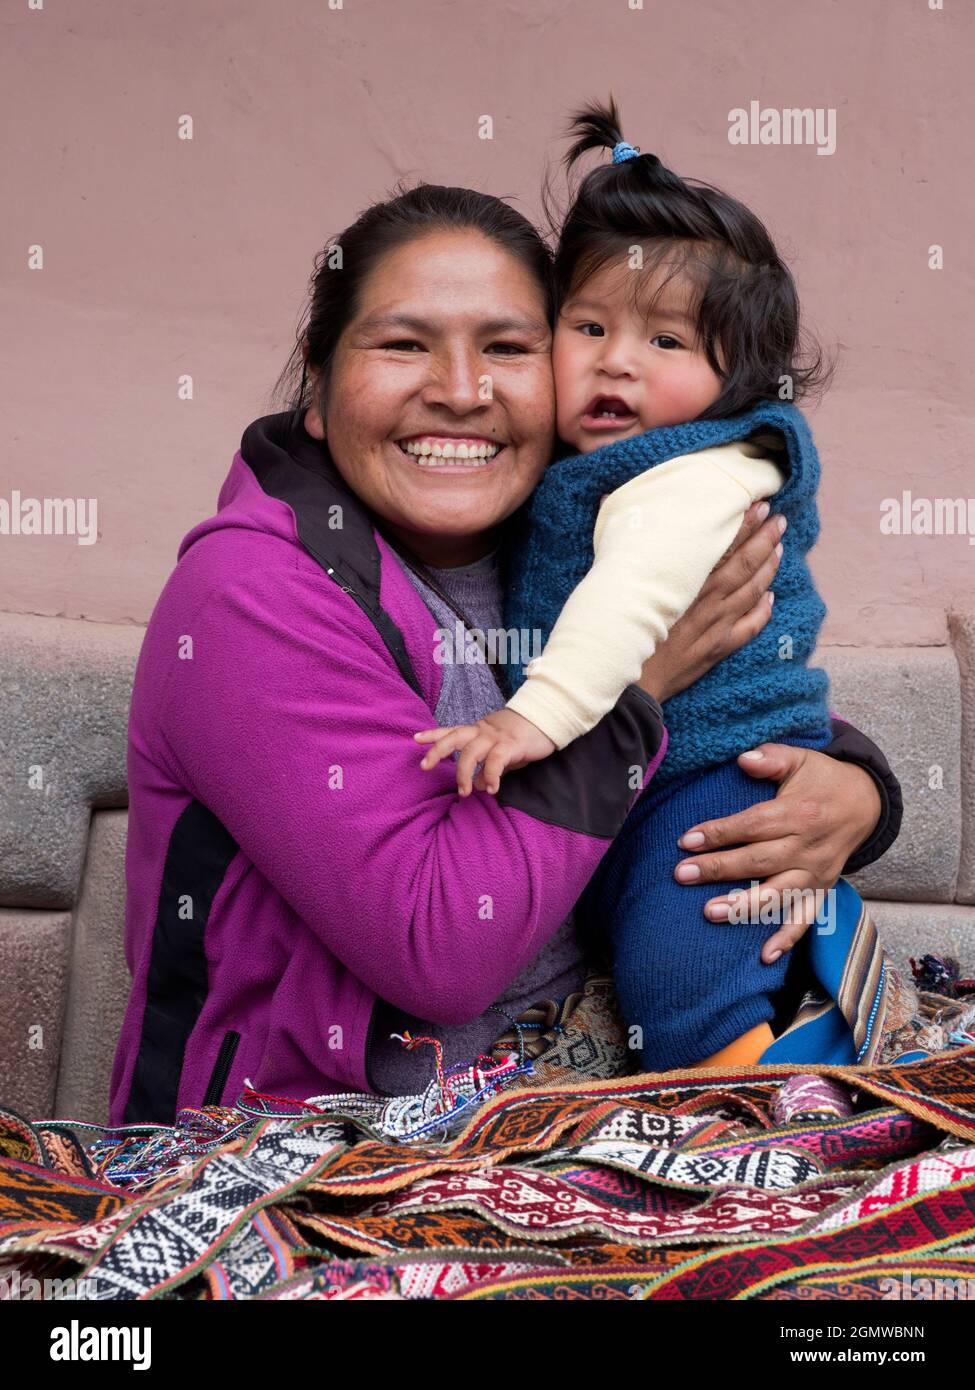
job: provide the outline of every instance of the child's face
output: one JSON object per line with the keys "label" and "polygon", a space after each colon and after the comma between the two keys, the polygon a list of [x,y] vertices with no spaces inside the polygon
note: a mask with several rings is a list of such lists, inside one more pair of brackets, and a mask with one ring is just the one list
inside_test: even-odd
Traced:
{"label": "child's face", "polygon": [[[696,339],[695,325],[684,312],[689,301],[689,284],[681,274],[674,275],[659,295],[649,318],[633,301],[631,271],[626,261],[606,265],[581,285],[561,308],[554,335],[553,354],[558,435],[581,454],[652,428],[683,423],[692,419],[719,397],[723,385]],[[653,272],[640,297],[645,305],[668,276],[665,264]]]}

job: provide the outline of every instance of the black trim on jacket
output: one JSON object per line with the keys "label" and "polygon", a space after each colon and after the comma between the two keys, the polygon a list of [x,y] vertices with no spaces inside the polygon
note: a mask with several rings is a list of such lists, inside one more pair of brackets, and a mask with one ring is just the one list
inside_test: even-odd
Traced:
{"label": "black trim on jacket", "polygon": [[863,732],[840,720],[832,719],[834,738],[824,751],[832,757],[858,765],[869,773],[877,786],[881,799],[881,815],[874,830],[864,843],[850,856],[843,868],[844,875],[852,873],[879,859],[894,842],[900,831],[903,815],[903,799],[901,786],[880,749]]}
{"label": "black trim on jacket", "polygon": [[[615,707],[587,733],[541,761],[505,775],[497,794],[498,802],[524,811],[535,819],[610,840],[619,833],[648,766],[661,746],[664,728],[662,712],[656,700],[636,684],[626,687]],[[640,756],[623,761],[635,743],[641,746]],[[606,775],[610,769],[619,769],[621,784]],[[634,769],[639,769],[639,781],[633,786]],[[571,807],[571,816],[566,818],[565,807]],[[627,792],[627,799],[621,799],[621,788]]]}
{"label": "black trim on jacket", "polygon": [[[154,929],[137,1058],[122,1122],[128,1124],[147,1122],[173,1124],[186,1046],[207,997],[209,982],[204,940],[210,908],[239,846],[215,815],[195,799],[188,804],[175,823],[167,849]],[[203,1104],[204,1096],[190,1098],[194,1104]]]}

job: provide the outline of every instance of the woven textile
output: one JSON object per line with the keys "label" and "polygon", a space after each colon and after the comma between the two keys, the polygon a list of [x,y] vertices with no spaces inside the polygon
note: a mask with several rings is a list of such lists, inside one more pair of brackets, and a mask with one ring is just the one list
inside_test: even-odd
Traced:
{"label": "woven textile", "polygon": [[209,1265],[220,1253],[231,1266],[248,1267],[242,1277],[244,1287],[255,1292],[267,1285],[272,1247],[280,1244],[267,1224],[255,1219],[267,1205],[285,1200],[314,1177],[341,1145],[335,1142],[332,1126],[307,1121],[297,1123],[270,1121],[236,1154],[221,1153],[204,1161],[185,1190],[171,1195],[168,1191],[136,1213],[130,1223],[120,1228],[85,1272],[94,1297],[103,1299],[143,1297],[168,1291]]}
{"label": "woven textile", "polygon": [[862,1266],[851,1272],[814,1275],[778,1285],[761,1296],[765,1300],[812,1301],[832,1300],[855,1301],[967,1301],[975,1299],[975,1282],[969,1261],[948,1259],[922,1260],[911,1256],[881,1264]]}
{"label": "woven textile", "polygon": [[568,1078],[609,1079],[635,1071],[635,1061],[616,1007],[615,992],[611,976],[591,975],[582,990],[569,996],[563,1002],[543,1001],[521,1015],[516,1026],[497,1039],[492,1049],[492,1056],[498,1060],[512,1052],[533,1062],[532,1071],[521,1084],[534,1087],[558,1084]]}
{"label": "woven textile", "polygon": [[146,1127],[84,1143],[98,1128],[67,1120],[37,1122],[0,1109],[0,1278],[84,1279],[79,1296],[106,1299],[458,1300],[643,1299],[653,1300],[938,1297],[975,1274],[975,1048],[958,1029],[972,1016],[971,995],[919,991],[878,955],[864,921],[837,954],[838,973],[825,1008],[804,1000],[790,1037],[832,1013],[869,1053],[871,1064],[766,1061],[758,1066],[615,1075],[622,1044],[609,981],[601,977],[561,1004],[541,1003],[489,1060],[442,1074],[416,1097],[325,1096],[287,1103],[245,1091],[236,1105],[183,1112],[179,1127]]}
{"label": "woven textile", "polygon": [[793,1078],[783,1086],[776,1100],[774,1111],[775,1121],[780,1124],[789,1124],[805,1119],[822,1119],[847,1116],[852,1113],[853,1105],[849,1089],[826,1077],[799,1076]]}
{"label": "woven textile", "polygon": [[[883,1281],[930,1264],[975,1278],[975,1047],[968,1045],[907,1066],[799,1068],[787,1065],[629,1076],[568,1087],[520,1087],[486,1098],[457,1133],[438,1142],[393,1142],[377,1136],[370,1120],[340,1111],[266,1118],[178,1171],[133,1191],[17,1159],[0,1160],[0,1268],[28,1275],[43,1254],[51,1277],[85,1277],[84,1293],[97,1298],[465,1299],[644,1298],[659,1300],[836,1297],[843,1287],[872,1298]],[[3,1117],[9,1144],[53,1161],[39,1127]],[[801,1105],[847,1096],[851,1114],[783,1121],[790,1098]]]}
{"label": "woven textile", "polygon": [[813,981],[790,1024],[776,1037],[759,1059],[763,1063],[855,1063],[866,1067],[920,1060],[949,1048],[953,1032],[970,1028],[975,1020],[975,997],[951,998],[921,990],[898,970],[884,949],[866,906],[849,883],[839,880],[829,915],[829,931],[810,930],[801,940]]}
{"label": "woven textile", "polygon": [[660,1300],[740,1299],[757,1296],[781,1283],[795,1280],[797,1269],[830,1266],[834,1272],[853,1271],[863,1262],[874,1266],[905,1267],[905,1257],[949,1253],[953,1245],[970,1239],[975,1228],[975,1170],[947,1186],[921,1191],[925,1159],[910,1166],[917,1171],[917,1188],[913,1195],[878,1212],[862,1213],[855,1207],[846,1209],[846,1218],[839,1226],[812,1224],[813,1230],[783,1240],[755,1243],[699,1257],[664,1276],[645,1291],[644,1297]]}
{"label": "woven textile", "polygon": [[0,1232],[7,1233],[21,1225],[33,1229],[37,1223],[49,1226],[59,1223],[69,1224],[101,1218],[114,1212],[124,1205],[125,1195],[109,1184],[85,1178],[67,1176],[37,1165],[6,1159],[0,1162]]}

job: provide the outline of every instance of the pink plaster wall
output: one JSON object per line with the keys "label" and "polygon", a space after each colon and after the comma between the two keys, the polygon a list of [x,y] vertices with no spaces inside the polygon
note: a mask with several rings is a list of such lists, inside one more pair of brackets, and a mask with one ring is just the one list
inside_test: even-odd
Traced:
{"label": "pink plaster wall", "polygon": [[[909,488],[917,497],[975,496],[972,418],[973,47],[975,12],[967,0],[854,0],[649,0],[475,0],[323,0],[42,0],[5,2],[1,19],[5,210],[1,222],[3,408],[0,495],[98,497],[99,542],[79,547],[73,537],[0,536],[0,609],[144,623],[187,529],[208,512],[245,425],[266,409],[267,395],[288,353],[315,250],[400,177],[466,184],[509,196],[534,216],[543,159],[564,149],[558,138],[569,105],[612,88],[621,103],[629,138],[680,170],[727,187],[760,210],[792,259],[813,324],[841,354],[836,384],[813,420],[825,464],[824,533],[814,564],[831,612],[828,641],[887,644],[944,642],[946,607],[969,592],[975,549],[965,536],[882,536],[880,501]],[[766,107],[836,108],[837,152],[824,157],[808,146],[731,146],[727,114],[755,99]],[[178,400],[177,377],[192,373],[195,399]],[[43,245],[44,270],[27,270],[28,247]],[[928,247],[944,246],[944,270],[928,269]],[[194,117],[193,141],[176,138],[182,114]],[[477,119],[493,116],[494,140],[478,139]]]}

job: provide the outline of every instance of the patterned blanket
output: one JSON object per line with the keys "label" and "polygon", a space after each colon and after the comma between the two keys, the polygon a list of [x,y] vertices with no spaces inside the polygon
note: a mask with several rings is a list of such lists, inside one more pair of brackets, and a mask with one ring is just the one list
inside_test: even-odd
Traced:
{"label": "patterned blanket", "polygon": [[786,1066],[628,1077],[567,1087],[513,1088],[483,1102],[455,1137],[433,1144],[376,1139],[364,1121],[328,1112],[256,1119],[248,1131],[136,1191],[91,1175],[91,1158],[67,1125],[29,1123],[7,1111],[0,1115],[0,1279],[75,1279],[77,1296],[94,1298],[439,1299],[604,1298],[711,1299],[914,1296],[920,1282],[975,1280],[975,1045],[909,1065],[871,1068]]}
{"label": "patterned blanket", "polygon": [[[73,1120],[36,1121],[0,1109],[0,1279],[11,1296],[117,1299],[652,1299],[877,1299],[957,1297],[975,1289],[975,1054],[973,982],[947,976],[933,989],[917,989],[889,969],[872,1025],[872,1064],[777,1062],[750,1067],[626,1075],[608,981],[596,980],[561,1006],[545,1004],[506,1039],[476,1065],[437,1075],[422,1096],[384,1100],[366,1095],[325,1096],[295,1103],[245,1090],[235,1106],[182,1112],[176,1127],[144,1126],[108,1133]],[[881,1061],[889,1052],[901,1059],[906,1039],[919,1061]]]}

